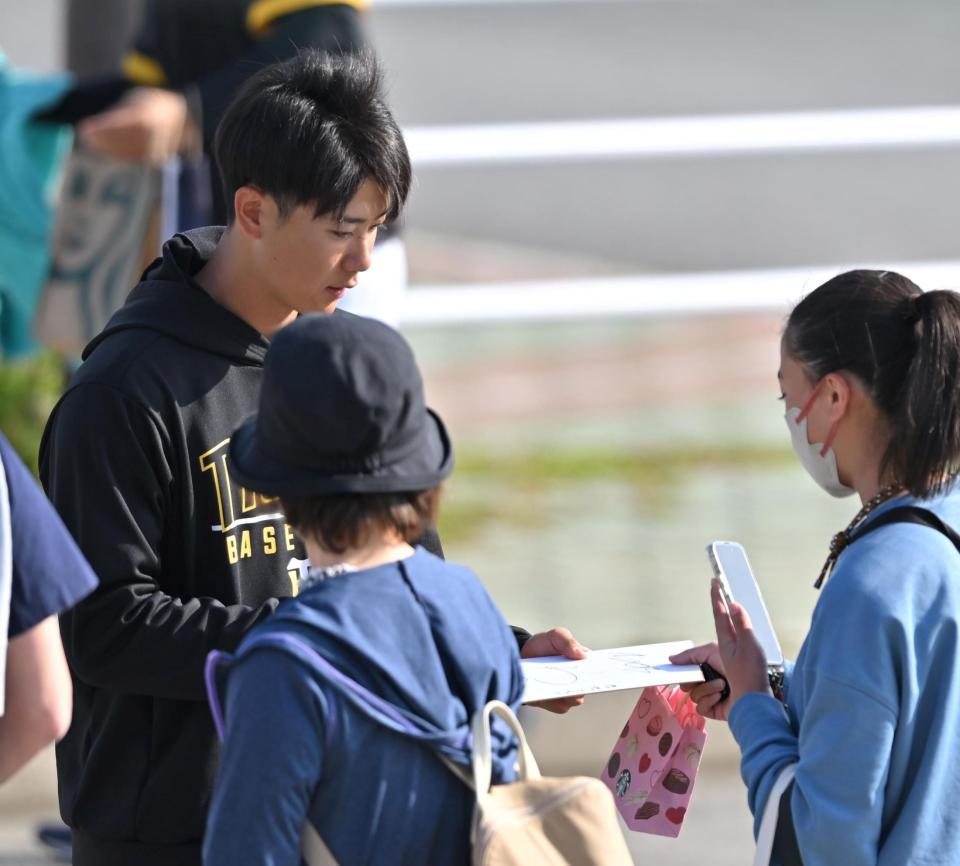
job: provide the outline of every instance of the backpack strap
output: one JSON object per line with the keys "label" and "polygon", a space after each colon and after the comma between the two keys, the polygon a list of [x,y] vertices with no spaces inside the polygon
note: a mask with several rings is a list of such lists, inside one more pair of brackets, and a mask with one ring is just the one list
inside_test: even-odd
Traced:
{"label": "backpack strap", "polygon": [[933,512],[928,509],[911,505],[893,508],[881,514],[865,526],[851,535],[847,542],[848,545],[868,534],[887,525],[895,523],[909,523],[927,526],[939,532],[948,538],[960,553],[960,535]]}
{"label": "backpack strap", "polygon": [[300,638],[289,634],[263,633],[246,642],[240,652],[233,656],[219,651],[209,653],[205,667],[205,679],[208,698],[218,735],[222,741],[224,733],[224,715],[215,677],[222,666],[234,664],[257,648],[268,647],[287,653],[302,662],[306,661],[323,674],[329,683],[356,708],[368,717],[394,732],[421,741],[439,751],[461,752],[468,749],[467,736],[457,741],[447,735],[428,730],[426,724],[411,713],[390,703],[340,671]]}
{"label": "backpack strap", "polygon": [[797,764],[793,763],[784,767],[779,773],[769,794],[763,811],[757,836],[753,866],[803,866],[793,822],[791,801]]}
{"label": "backpack strap", "polygon": [[492,774],[492,755],[491,726],[492,716],[497,715],[506,722],[518,740],[519,778],[524,781],[540,778],[540,772],[535,758],[527,742],[522,726],[510,706],[500,700],[491,700],[481,709],[476,712],[472,721],[473,747],[472,760],[474,788],[480,803],[484,801],[490,789]]}

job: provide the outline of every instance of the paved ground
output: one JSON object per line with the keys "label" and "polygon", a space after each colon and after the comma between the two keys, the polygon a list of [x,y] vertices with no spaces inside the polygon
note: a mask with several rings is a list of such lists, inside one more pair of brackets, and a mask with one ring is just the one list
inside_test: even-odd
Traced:
{"label": "paved ground", "polygon": [[45,853],[41,847],[34,842],[35,827],[38,823],[56,818],[58,814],[56,800],[56,781],[52,747],[39,756],[8,784],[0,788],[0,866],[36,866],[58,862]]}
{"label": "paved ground", "polygon": [[[955,104],[960,63],[954,37],[960,27],[960,8],[943,0],[901,4],[863,0],[793,4],[763,0],[538,4],[378,8],[375,0],[370,24],[390,74],[392,100],[406,125],[691,115]],[[420,169],[410,209],[410,225],[419,230],[502,241],[567,256],[574,253],[615,262],[637,271],[677,271],[801,265],[807,263],[956,257],[957,188],[960,148],[864,153],[815,152],[803,155],[607,161]]]}

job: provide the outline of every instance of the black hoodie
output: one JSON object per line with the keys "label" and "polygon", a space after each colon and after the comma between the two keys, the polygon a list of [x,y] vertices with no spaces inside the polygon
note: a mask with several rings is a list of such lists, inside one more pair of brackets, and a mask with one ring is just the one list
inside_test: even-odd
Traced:
{"label": "black hoodie", "polygon": [[277,598],[295,593],[301,549],[275,501],[248,491],[231,482],[225,451],[233,429],[255,410],[268,340],[208,296],[192,279],[214,250],[223,229],[204,229],[174,237],[100,336],[87,347],[82,366],[50,417],[41,447],[41,475],[46,490],[100,578],[100,588],[61,620],[64,641],[75,682],[74,724],[57,749],[61,812],[75,832],[75,864],[197,864],[217,755],[214,731],[204,696],[202,666],[210,649],[234,649],[245,632],[275,609]]}
{"label": "black hoodie", "polygon": [[[60,621],[74,682],[74,723],[56,749],[61,815],[74,830],[74,866],[197,866],[219,752],[205,697],[202,666],[211,649],[234,650],[245,633],[274,610],[280,597],[296,594],[303,552],[275,501],[232,483],[225,455],[231,434],[256,409],[268,340],[216,302],[193,279],[220,241],[223,228],[205,228],[175,236],[104,330],[85,350],[84,363],[50,416],[41,445],[40,479],[100,579],[100,587]],[[427,529],[418,544],[443,557],[436,530]],[[513,627],[520,647],[530,633]]]}

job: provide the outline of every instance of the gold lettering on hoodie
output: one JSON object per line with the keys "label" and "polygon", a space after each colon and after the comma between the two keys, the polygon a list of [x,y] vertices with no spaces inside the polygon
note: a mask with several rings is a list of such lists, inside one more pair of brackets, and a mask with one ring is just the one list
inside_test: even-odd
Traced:
{"label": "gold lettering on hoodie", "polygon": [[[282,546],[287,553],[296,550],[296,538],[292,528],[283,519],[283,515],[277,505],[278,499],[251,491],[232,481],[227,456],[228,438],[198,457],[201,470],[212,482],[217,508],[218,523],[211,526],[211,530],[223,536],[227,561],[231,566],[255,555],[277,556]],[[278,536],[277,525],[256,527],[256,523],[281,522],[282,541]],[[296,582],[291,575],[291,582],[296,590]]]}

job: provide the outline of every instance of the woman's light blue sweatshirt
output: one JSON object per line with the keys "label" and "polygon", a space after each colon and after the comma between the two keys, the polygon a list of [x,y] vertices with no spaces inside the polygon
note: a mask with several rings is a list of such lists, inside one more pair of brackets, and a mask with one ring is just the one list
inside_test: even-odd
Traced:
{"label": "woman's light blue sweatshirt", "polygon": [[[791,804],[798,842],[805,866],[860,866],[864,864],[936,866],[960,864],[960,600],[960,553],[942,533],[924,526],[899,523],[876,530],[845,549],[814,610],[810,631],[787,678],[786,708],[770,696],[757,693],[744,696],[733,708],[728,721],[742,751],[741,768],[756,826],[776,777],[785,764],[798,763]],[[904,503],[929,508],[953,528],[960,528],[960,485],[955,483],[944,495],[924,502],[903,496],[883,504],[864,523]]]}

